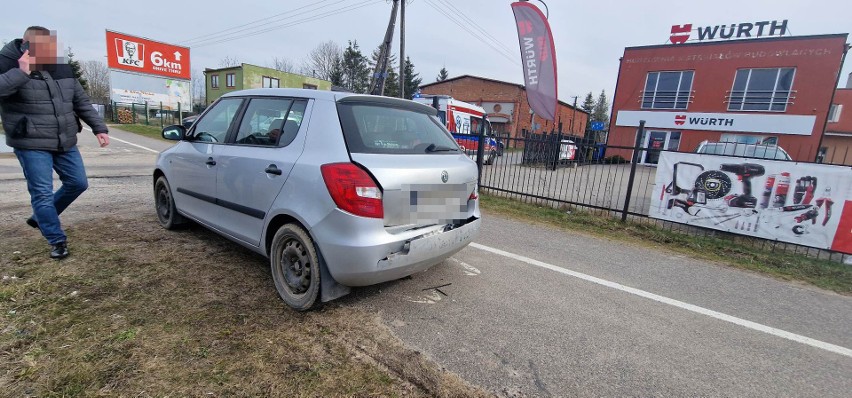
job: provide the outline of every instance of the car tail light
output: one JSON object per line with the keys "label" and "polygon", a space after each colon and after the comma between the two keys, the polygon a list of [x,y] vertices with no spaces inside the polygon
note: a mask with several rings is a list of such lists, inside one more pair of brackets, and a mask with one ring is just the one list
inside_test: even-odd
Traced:
{"label": "car tail light", "polygon": [[478,185],[475,185],[473,190],[469,196],[468,200],[474,200],[478,199]]}
{"label": "car tail light", "polygon": [[321,172],[329,193],[337,206],[341,209],[358,216],[374,218],[383,218],[382,191],[368,173],[352,163],[335,163],[321,165]]}

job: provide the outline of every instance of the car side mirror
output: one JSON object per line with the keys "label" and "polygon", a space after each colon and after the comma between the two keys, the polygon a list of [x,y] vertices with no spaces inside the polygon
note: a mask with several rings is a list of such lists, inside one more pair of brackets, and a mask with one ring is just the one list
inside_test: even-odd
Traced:
{"label": "car side mirror", "polygon": [[184,126],[180,125],[172,125],[164,128],[162,132],[162,135],[164,139],[177,141],[185,139],[187,130]]}

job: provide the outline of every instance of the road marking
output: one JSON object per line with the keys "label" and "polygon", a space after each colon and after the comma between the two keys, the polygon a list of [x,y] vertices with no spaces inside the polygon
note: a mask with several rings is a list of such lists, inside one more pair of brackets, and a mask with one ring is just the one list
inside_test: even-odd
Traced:
{"label": "road marking", "polygon": [[[117,138],[113,136],[110,136],[110,140],[115,140],[125,144],[133,146],[147,151],[159,154],[161,152],[156,150],[124,140]],[[86,127],[82,128],[88,131],[91,132],[93,131],[89,128]]]}
{"label": "road marking", "polygon": [[476,243],[471,243],[470,246],[478,249],[557,272],[621,291],[666,304],[758,331],[818,348],[852,358],[852,349],[847,348],[771,327],[708,309],[652,293],[588,275],[519,255]]}
{"label": "road marking", "polygon": [[465,275],[470,276],[476,276],[481,274],[480,270],[472,266],[467,263],[457,259],[453,257],[449,259],[458,264],[463,268]]}

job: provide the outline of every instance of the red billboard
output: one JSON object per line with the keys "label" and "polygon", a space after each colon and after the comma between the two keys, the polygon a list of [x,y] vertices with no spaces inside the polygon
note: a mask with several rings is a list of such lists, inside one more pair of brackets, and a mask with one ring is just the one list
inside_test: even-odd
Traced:
{"label": "red billboard", "polygon": [[109,68],[186,80],[191,80],[190,57],[190,51],[188,47],[178,46],[111,31],[106,31],[107,58]]}

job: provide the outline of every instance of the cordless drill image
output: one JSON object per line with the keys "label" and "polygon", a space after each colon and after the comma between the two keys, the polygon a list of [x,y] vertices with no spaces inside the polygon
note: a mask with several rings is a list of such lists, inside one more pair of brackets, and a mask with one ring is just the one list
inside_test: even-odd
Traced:
{"label": "cordless drill image", "polygon": [[765,169],[762,165],[750,163],[744,163],[742,164],[722,164],[719,168],[723,171],[735,174],[739,180],[743,185],[743,193],[740,195],[730,195],[725,197],[726,202],[730,207],[745,208],[756,208],[757,200],[752,194],[751,178],[765,175]]}

